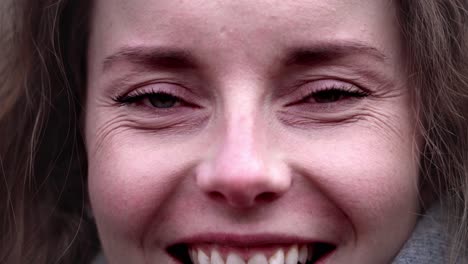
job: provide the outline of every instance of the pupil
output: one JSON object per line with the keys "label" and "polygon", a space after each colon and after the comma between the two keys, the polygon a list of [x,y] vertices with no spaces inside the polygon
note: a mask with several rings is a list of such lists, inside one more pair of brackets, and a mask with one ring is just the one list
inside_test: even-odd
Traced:
{"label": "pupil", "polygon": [[157,108],[169,108],[174,107],[177,102],[177,98],[171,95],[163,93],[159,93],[151,95],[150,95],[148,99],[152,106],[156,107]]}
{"label": "pupil", "polygon": [[330,90],[326,91],[322,91],[317,93],[312,96],[314,100],[318,103],[330,103],[338,101],[343,98],[343,94],[341,91],[333,90]]}

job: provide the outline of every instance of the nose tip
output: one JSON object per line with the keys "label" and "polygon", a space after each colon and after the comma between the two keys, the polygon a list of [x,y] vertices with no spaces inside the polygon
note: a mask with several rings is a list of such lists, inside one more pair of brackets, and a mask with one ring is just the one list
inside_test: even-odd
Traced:
{"label": "nose tip", "polygon": [[218,163],[213,169],[205,168],[199,175],[197,179],[197,183],[202,190],[212,199],[230,206],[234,208],[246,208],[253,207],[260,204],[270,202],[282,196],[289,188],[292,180],[286,174],[281,172],[283,170],[272,170],[274,166],[270,167],[266,166],[257,160],[252,159],[248,161],[240,162]]}

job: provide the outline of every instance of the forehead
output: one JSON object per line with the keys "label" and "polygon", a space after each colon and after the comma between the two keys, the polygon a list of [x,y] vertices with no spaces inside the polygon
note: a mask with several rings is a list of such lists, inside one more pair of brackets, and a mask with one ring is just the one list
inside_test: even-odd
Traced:
{"label": "forehead", "polygon": [[189,50],[202,55],[219,54],[238,60],[245,58],[263,59],[268,56],[274,55],[291,46],[305,46],[319,42],[325,43],[342,42],[355,42],[370,46],[382,51],[387,57],[393,57],[399,50],[397,46],[399,35],[393,2],[389,0],[269,0],[182,0],[178,1],[170,0],[96,0],[93,12],[92,29],[89,54],[91,65],[94,61],[102,64],[106,57],[117,52],[124,47],[155,46],[178,48]]}

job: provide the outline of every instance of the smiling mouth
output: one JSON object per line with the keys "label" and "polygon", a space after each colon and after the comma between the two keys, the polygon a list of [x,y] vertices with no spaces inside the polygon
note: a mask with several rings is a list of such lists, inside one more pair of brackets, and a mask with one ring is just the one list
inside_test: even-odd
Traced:
{"label": "smiling mouth", "polygon": [[183,243],[169,247],[167,251],[173,257],[183,264],[315,264],[322,263],[324,259],[331,255],[337,247],[327,243],[318,243],[298,244],[269,244],[242,246],[237,245],[235,246],[204,243],[185,244]]}

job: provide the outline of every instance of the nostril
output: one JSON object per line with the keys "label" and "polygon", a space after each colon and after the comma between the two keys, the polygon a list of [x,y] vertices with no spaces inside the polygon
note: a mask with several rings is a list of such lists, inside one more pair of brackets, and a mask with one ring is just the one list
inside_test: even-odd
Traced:
{"label": "nostril", "polygon": [[281,196],[281,194],[271,191],[260,192],[250,191],[245,188],[243,191],[236,190],[236,191],[224,192],[220,191],[210,191],[206,193],[211,200],[223,203],[227,203],[235,207],[250,207],[256,204],[264,204],[272,202]]}
{"label": "nostril", "polygon": [[234,207],[238,207],[242,208],[254,206],[256,204],[264,204],[272,201],[279,197],[279,195],[273,192],[263,192],[256,195],[253,193],[249,193],[248,191],[244,192],[239,191],[237,192],[228,192],[213,191],[206,193],[211,200],[223,203],[227,203]]}
{"label": "nostril", "polygon": [[255,197],[255,201],[258,202],[270,202],[274,200],[278,197],[278,194],[277,194],[273,192],[263,192]]}
{"label": "nostril", "polygon": [[224,195],[222,193],[215,191],[211,191],[213,192],[209,192],[208,195],[211,199],[218,201],[220,201],[224,200]]}

